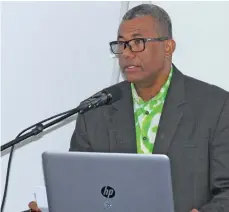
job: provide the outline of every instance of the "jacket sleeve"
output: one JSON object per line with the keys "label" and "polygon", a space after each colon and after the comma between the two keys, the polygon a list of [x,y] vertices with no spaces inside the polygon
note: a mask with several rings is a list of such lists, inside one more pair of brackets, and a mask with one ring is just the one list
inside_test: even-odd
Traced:
{"label": "jacket sleeve", "polygon": [[93,150],[91,146],[88,134],[87,129],[85,118],[86,117],[82,114],[78,114],[78,116],[76,122],[75,128],[73,134],[71,138],[70,147],[69,151],[73,151],[88,152],[92,152]]}
{"label": "jacket sleeve", "polygon": [[229,97],[225,102],[224,107],[223,107],[219,116],[216,128],[214,131],[210,146],[210,185],[212,193],[212,198],[210,202],[203,206],[200,210],[200,212],[223,212],[229,211]]}

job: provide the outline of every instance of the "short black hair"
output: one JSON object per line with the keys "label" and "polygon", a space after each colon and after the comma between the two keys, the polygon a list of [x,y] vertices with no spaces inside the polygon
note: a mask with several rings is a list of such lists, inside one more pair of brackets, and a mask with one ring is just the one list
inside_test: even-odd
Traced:
{"label": "short black hair", "polygon": [[172,38],[172,23],[170,17],[166,11],[160,7],[156,5],[152,4],[141,4],[131,9],[123,16],[122,20],[130,20],[136,18],[136,17],[147,16],[149,15],[153,17],[158,23],[159,30],[160,36],[165,36],[171,38]]}

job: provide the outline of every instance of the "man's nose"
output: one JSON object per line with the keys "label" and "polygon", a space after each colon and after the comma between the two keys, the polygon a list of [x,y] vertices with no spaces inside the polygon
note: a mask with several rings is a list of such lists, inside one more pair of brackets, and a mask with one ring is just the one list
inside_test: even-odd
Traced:
{"label": "man's nose", "polygon": [[122,56],[126,58],[134,58],[135,57],[135,53],[131,51],[129,46],[127,45],[125,49],[123,51]]}

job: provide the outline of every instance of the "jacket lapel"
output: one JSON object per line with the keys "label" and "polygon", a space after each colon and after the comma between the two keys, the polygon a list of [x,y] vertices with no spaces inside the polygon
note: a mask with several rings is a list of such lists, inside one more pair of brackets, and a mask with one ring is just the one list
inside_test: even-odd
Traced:
{"label": "jacket lapel", "polygon": [[134,115],[133,102],[131,88],[130,83],[126,81],[120,83],[120,87],[122,92],[122,98],[118,101],[112,104],[109,109],[109,112],[105,114],[106,117],[108,121],[108,125],[110,141],[110,151],[114,152],[131,153],[137,153],[136,138],[135,124]]}
{"label": "jacket lapel", "polygon": [[174,70],[172,78],[171,83],[163,109],[159,125],[158,134],[157,132],[156,140],[154,145],[154,149],[153,153],[156,154],[167,154],[171,143],[176,131],[179,124],[184,114],[183,110],[184,106],[188,103],[185,101],[184,94],[184,77],[182,73],[178,71],[176,67],[174,66],[173,65]]}

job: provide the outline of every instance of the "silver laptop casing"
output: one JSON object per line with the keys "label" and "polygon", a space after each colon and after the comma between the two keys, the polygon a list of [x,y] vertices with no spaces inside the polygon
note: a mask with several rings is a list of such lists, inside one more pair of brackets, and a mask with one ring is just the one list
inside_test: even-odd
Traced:
{"label": "silver laptop casing", "polygon": [[148,155],[144,154],[98,153],[74,152],[63,153],[45,152],[42,156],[43,168],[48,200],[49,212],[66,212],[70,211],[83,212],[168,212],[174,212],[173,196],[172,189],[170,165],[168,157],[164,155],[158,155],[152,154]]}

